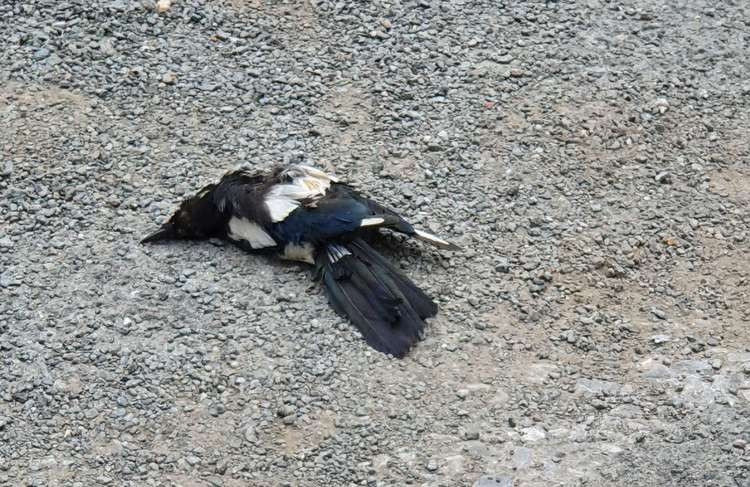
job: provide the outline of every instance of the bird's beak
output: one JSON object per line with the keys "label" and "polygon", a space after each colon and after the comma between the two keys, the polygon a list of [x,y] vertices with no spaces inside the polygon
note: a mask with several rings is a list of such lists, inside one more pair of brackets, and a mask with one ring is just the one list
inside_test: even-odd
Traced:
{"label": "bird's beak", "polygon": [[176,234],[173,225],[169,223],[165,223],[156,231],[143,238],[140,243],[143,244],[148,243],[175,238]]}

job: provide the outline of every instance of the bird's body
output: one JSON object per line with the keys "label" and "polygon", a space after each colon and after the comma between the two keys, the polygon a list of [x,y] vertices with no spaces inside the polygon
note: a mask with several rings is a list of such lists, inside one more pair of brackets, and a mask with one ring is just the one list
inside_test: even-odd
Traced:
{"label": "bird's body", "polygon": [[315,168],[303,165],[292,165],[265,172],[252,172],[247,169],[239,169],[225,174],[218,183],[206,186],[193,197],[184,201],[172,217],[155,233],[145,238],[144,242],[175,238],[225,238],[248,250],[276,251],[282,258],[316,265],[334,310],[347,317],[358,327],[369,344],[380,351],[402,357],[419,338],[424,328],[424,319],[436,314],[437,308],[434,302],[365,242],[366,232],[383,227],[421,239],[443,248],[457,249],[453,244],[415,228],[395,212],[360,194],[350,186]]}

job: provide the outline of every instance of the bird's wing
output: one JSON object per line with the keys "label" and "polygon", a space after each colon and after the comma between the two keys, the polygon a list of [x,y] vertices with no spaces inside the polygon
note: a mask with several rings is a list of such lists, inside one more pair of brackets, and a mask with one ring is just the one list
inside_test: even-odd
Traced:
{"label": "bird's wing", "polygon": [[279,244],[269,232],[268,227],[271,222],[268,214],[263,205],[264,195],[272,185],[280,182],[279,170],[269,174],[257,173],[251,173],[248,169],[242,168],[227,173],[222,178],[213,192],[214,201],[218,209],[229,216],[226,231],[227,237],[243,247],[255,250],[275,247]]}
{"label": "bird's wing", "polygon": [[313,167],[302,165],[293,165],[286,168],[280,168],[266,174],[253,174],[243,169],[226,174],[214,192],[218,209],[232,215],[228,227],[228,236],[236,241],[245,241],[254,249],[265,248],[287,243],[322,242],[355,232],[360,229],[385,227],[420,239],[442,248],[454,250],[459,248],[451,243],[414,227],[394,211],[360,194],[351,186],[339,182],[337,178]]}
{"label": "bird's wing", "polygon": [[390,229],[410,236],[431,244],[437,247],[448,250],[460,250],[460,247],[446,240],[420,229],[414,227],[405,219],[395,211],[370,198],[365,197],[349,186],[342,184],[333,184],[329,193],[338,193],[342,199],[351,200],[367,208],[367,214],[363,215],[359,225],[361,227],[375,228],[382,227]]}
{"label": "bird's wing", "polygon": [[280,173],[280,182],[270,187],[264,198],[264,203],[272,222],[281,222],[295,210],[302,206],[314,206],[316,202],[325,196],[332,183],[339,181],[335,178],[318,169],[303,165],[294,165]]}
{"label": "bird's wing", "polygon": [[367,206],[361,202],[345,194],[340,194],[335,190],[313,201],[302,202],[282,220],[273,225],[275,234],[282,240],[296,243],[303,242],[320,243],[346,235],[356,231],[364,224],[365,226],[380,223],[381,219],[374,219],[375,217]]}
{"label": "bird's wing", "polygon": [[[272,212],[272,218],[284,239],[296,242],[302,241],[321,242],[355,232],[359,229],[384,227],[419,239],[441,248],[455,250],[460,249],[454,244],[422,230],[416,229],[406,220],[394,211],[375,201],[362,195],[349,185],[338,182],[329,176],[303,171],[287,182],[272,187],[268,193],[266,204]],[[274,218],[273,209],[277,212]]]}
{"label": "bird's wing", "polygon": [[[276,227],[281,224],[285,227],[306,228],[310,234],[317,227],[323,217],[336,218],[337,211],[316,212],[317,220],[304,219],[294,210],[312,208],[325,197],[331,185],[336,183],[336,178],[312,167],[301,165],[294,165],[286,168],[277,168],[267,173],[254,173],[247,169],[243,168],[225,174],[214,192],[215,202],[219,210],[230,215],[227,227],[227,236],[232,240],[255,249],[261,249],[283,245],[290,242],[299,243],[307,239],[291,238],[283,232],[277,232]],[[345,218],[346,211],[337,216]],[[296,218],[289,217],[296,214]]]}

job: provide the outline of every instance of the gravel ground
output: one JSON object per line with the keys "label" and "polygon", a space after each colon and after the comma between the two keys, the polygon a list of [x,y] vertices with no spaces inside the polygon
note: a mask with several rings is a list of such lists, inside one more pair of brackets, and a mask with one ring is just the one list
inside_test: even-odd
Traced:
{"label": "gravel ground", "polygon": [[[381,1],[289,2],[178,0],[162,14],[148,1],[0,1],[0,361],[0,485],[349,486],[750,486],[750,214],[750,7],[746,1]],[[445,254],[395,237],[384,241],[384,251],[439,300],[442,315],[431,321],[426,339],[402,362],[374,352],[330,308],[304,268],[246,254],[219,241],[144,247],[137,240],[166,217],[180,198],[241,162],[262,166],[306,159],[349,179],[430,230],[456,240],[466,251]]]}

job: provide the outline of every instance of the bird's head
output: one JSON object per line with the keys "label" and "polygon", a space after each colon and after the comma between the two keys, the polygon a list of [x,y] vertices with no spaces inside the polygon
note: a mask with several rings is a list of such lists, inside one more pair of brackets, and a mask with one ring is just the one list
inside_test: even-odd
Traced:
{"label": "bird's head", "polygon": [[150,243],[164,240],[209,238],[218,234],[224,223],[223,215],[213,201],[212,194],[215,185],[210,185],[205,187],[194,196],[182,201],[179,207],[169,219],[157,230],[142,239],[140,243]]}

